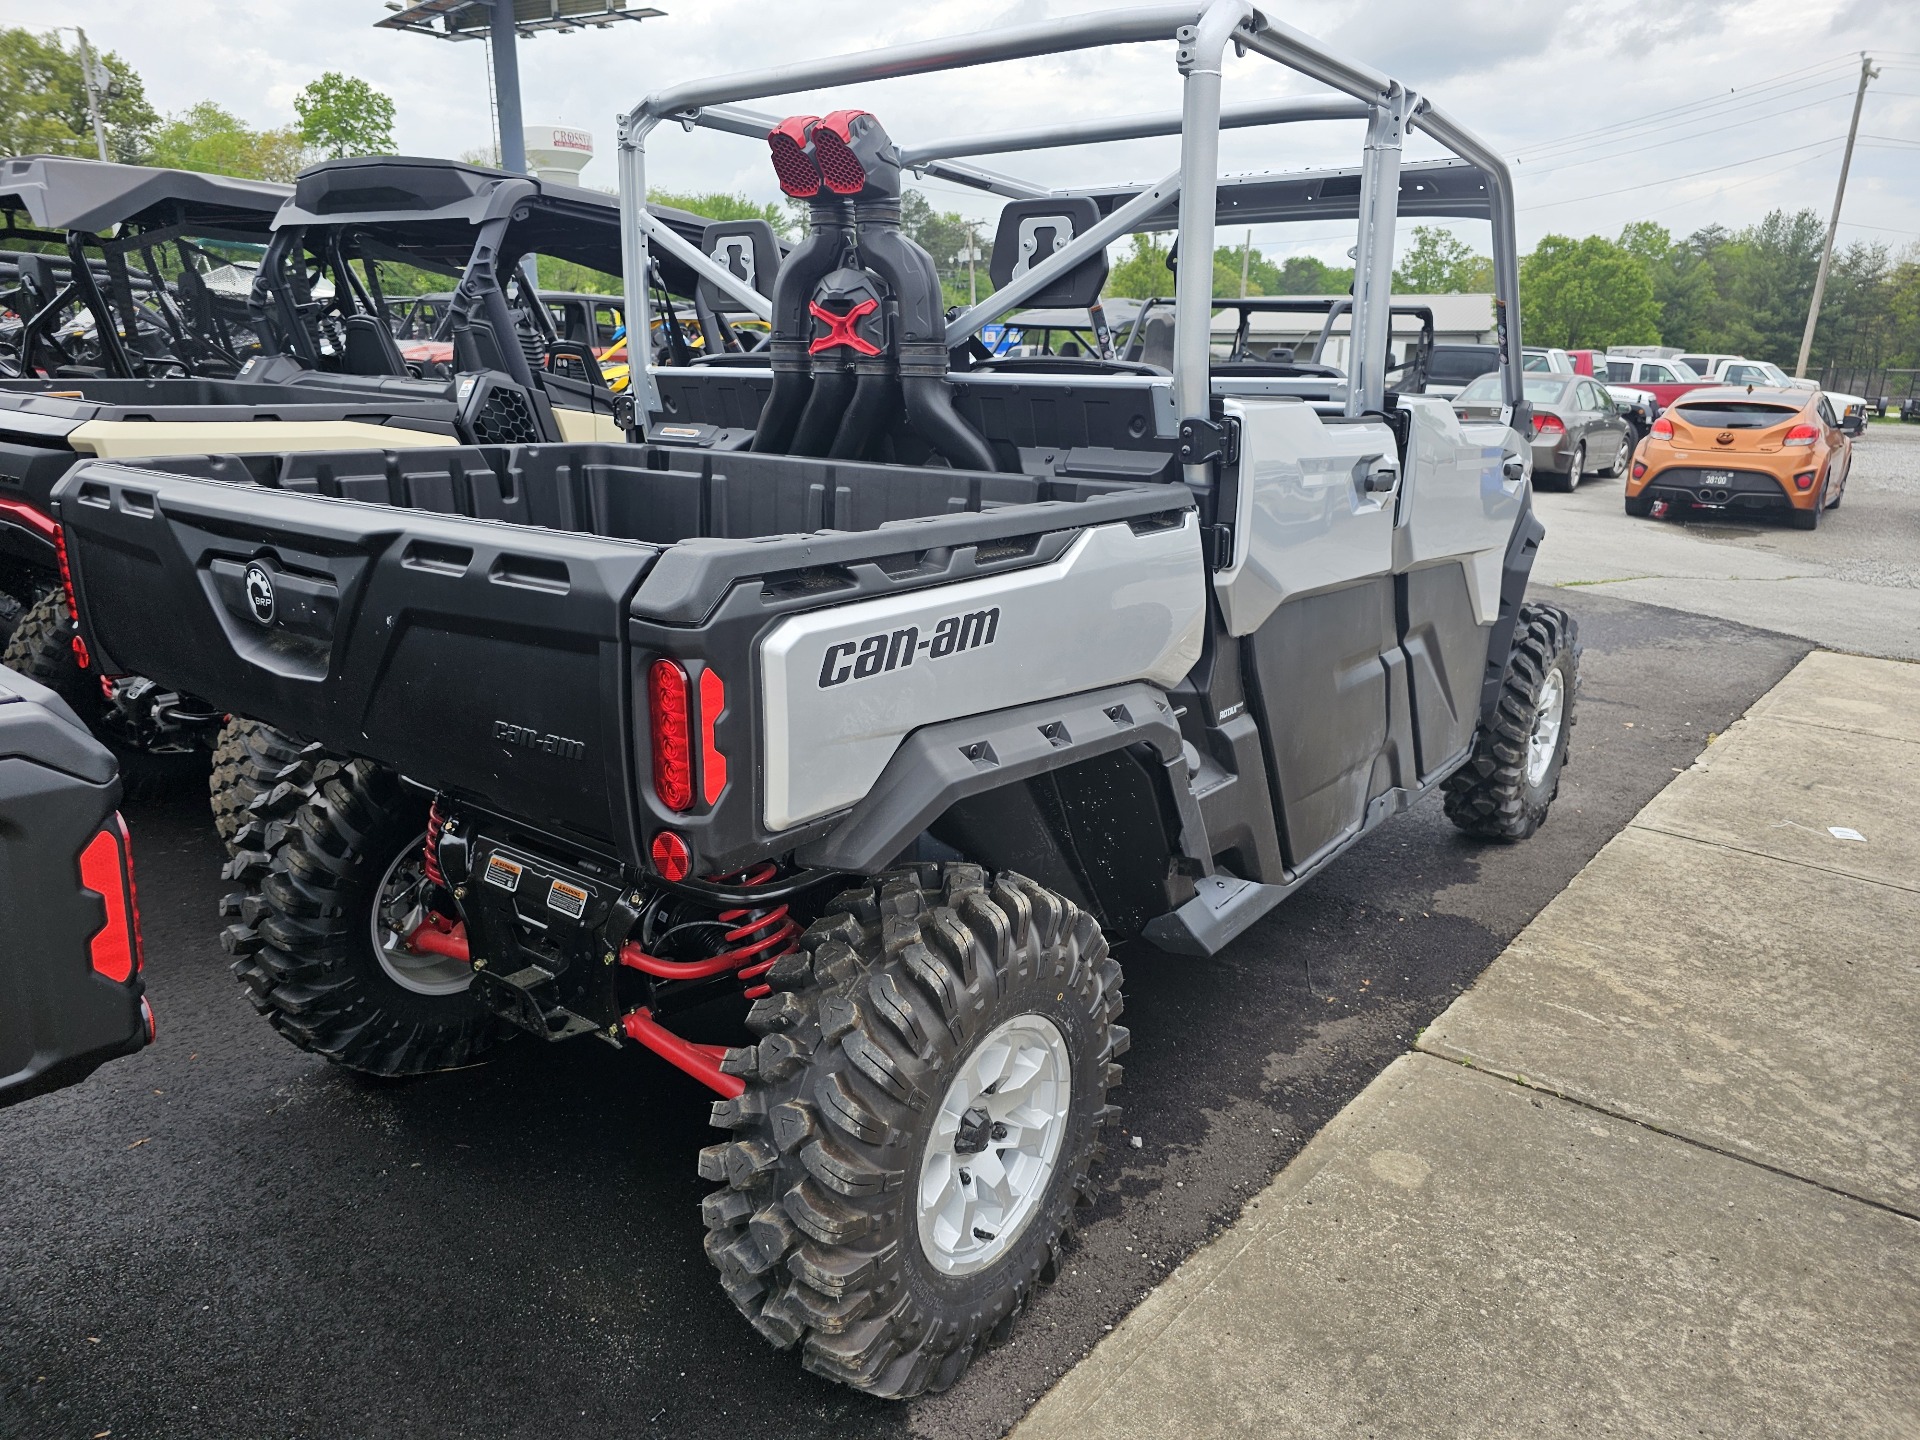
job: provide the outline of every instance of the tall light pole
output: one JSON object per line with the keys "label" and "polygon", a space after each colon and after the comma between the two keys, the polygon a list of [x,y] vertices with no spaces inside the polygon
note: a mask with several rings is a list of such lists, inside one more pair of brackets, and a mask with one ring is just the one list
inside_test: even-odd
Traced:
{"label": "tall light pole", "polygon": [[99,159],[106,162],[109,158],[105,127],[100,106],[99,92],[106,90],[112,81],[103,64],[96,61],[83,29],[71,26],[77,38],[82,81]]}
{"label": "tall light pole", "polygon": [[1861,71],[1832,212],[1821,256],[1805,328],[1796,363],[1795,376],[1804,378],[1822,304],[1853,151],[1867,84],[1880,73],[1872,67],[1870,57],[1863,52],[1861,59]]}
{"label": "tall light pole", "polygon": [[376,27],[425,34],[452,41],[485,39],[491,52],[492,76],[498,113],[500,160],[504,169],[525,174],[527,166],[517,58],[517,39],[548,31],[563,32],[592,28],[601,30],[622,20],[632,21],[665,16],[663,10],[622,0],[409,0],[387,0],[390,16],[376,22]]}
{"label": "tall light pole", "polygon": [[490,47],[498,109],[498,133],[501,168],[524,174],[527,168],[517,58],[517,47],[512,0],[492,0],[490,20]]}

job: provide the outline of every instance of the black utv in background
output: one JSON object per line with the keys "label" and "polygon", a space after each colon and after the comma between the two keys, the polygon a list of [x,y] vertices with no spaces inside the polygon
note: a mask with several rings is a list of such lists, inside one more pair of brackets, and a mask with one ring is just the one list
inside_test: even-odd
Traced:
{"label": "black utv in background", "polygon": [[[0,381],[0,660],[47,685],[121,754],[168,773],[214,749],[213,806],[223,837],[232,840],[257,794],[292,775],[310,781],[296,744],[138,676],[104,675],[77,638],[61,566],[61,533],[47,502],[53,483],[80,459],[361,448],[430,449],[480,442],[624,439],[592,346],[569,332],[527,281],[534,256],[554,257],[617,278],[621,267],[618,202],[599,193],[446,160],[382,157],[322,162],[289,188],[179,172],[38,158],[8,162],[0,176],[0,212],[17,233],[64,238],[72,253],[107,267],[103,285],[83,266],[70,288],[114,327],[133,328],[107,301],[129,291],[128,245],[160,276],[154,246],[178,245],[177,306],[162,285],[150,304],[197,318],[188,336],[211,335],[222,314],[207,296],[234,282],[193,268],[208,259],[189,237],[250,238],[267,246],[241,289],[251,356],[246,362],[209,340],[177,344],[163,356],[131,350],[106,367],[80,365],[42,333],[49,324],[38,312],[27,324],[23,353],[39,377]],[[456,283],[440,317],[457,375],[420,378],[399,351],[383,276],[416,287],[426,275]],[[681,309],[703,317],[705,334],[724,332],[683,264],[664,256],[652,268],[669,347],[688,359]],[[720,225],[657,206],[652,215],[683,240],[700,245]],[[92,231],[116,225],[131,239],[104,241]]]}

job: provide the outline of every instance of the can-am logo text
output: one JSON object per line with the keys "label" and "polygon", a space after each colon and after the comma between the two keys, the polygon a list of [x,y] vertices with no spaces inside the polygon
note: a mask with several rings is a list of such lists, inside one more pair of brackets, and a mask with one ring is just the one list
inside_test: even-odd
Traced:
{"label": "can-am logo text", "polygon": [[522,726],[503,720],[495,720],[493,724],[493,733],[496,740],[512,746],[534,750],[560,759],[579,760],[584,758],[586,748],[584,742]]}
{"label": "can-am logo text", "polygon": [[923,653],[932,661],[995,643],[1000,612],[996,607],[942,619],[924,636],[917,625],[871,635],[861,640],[839,642],[827,648],[819,674],[819,688],[827,688],[911,665]]}

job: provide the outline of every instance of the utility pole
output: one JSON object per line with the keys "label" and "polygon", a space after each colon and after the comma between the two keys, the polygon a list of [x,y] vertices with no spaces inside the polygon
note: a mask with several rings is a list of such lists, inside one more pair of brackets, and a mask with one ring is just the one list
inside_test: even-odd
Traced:
{"label": "utility pole", "polygon": [[1251,230],[1247,229],[1243,243],[1242,261],[1239,294],[1241,298],[1246,298],[1249,292]]}
{"label": "utility pole", "polygon": [[977,276],[975,267],[979,252],[978,238],[975,226],[969,222],[968,233],[968,249],[967,254],[969,282],[969,308],[978,304]]}
{"label": "utility pole", "polygon": [[1795,372],[1796,379],[1805,376],[1829,272],[1831,258],[1866,89],[1869,81],[1880,74],[1873,67],[1869,56],[1862,52],[1860,77],[1832,212],[1818,269],[1807,320],[1798,355]]}
{"label": "utility pole", "polygon": [[107,161],[109,155],[105,129],[97,91],[109,82],[103,66],[96,68],[96,63],[83,29],[75,27],[83,82],[90,117],[100,160]]}

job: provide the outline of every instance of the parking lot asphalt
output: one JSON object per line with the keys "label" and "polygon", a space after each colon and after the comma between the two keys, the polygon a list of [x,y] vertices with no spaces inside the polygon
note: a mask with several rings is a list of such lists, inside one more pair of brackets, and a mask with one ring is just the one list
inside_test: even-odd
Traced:
{"label": "parking lot asphalt", "polygon": [[1207,1239],[1472,981],[1610,837],[1808,649],[1802,641],[1579,588],[1556,594],[1579,618],[1587,654],[1572,761],[1549,825],[1527,845],[1485,848],[1457,836],[1432,801],[1385,826],[1214,961],[1126,951],[1131,1048],[1121,1100],[1128,1136],[1059,1285],[1039,1296],[1008,1346],[986,1357],[953,1392],[908,1406],[883,1405],[814,1379],[755,1337],[723,1299],[702,1254],[694,1150],[711,1139],[704,1092],[649,1056],[586,1043],[514,1046],[491,1066],[405,1084],[370,1084],[291,1049],[251,1013],[215,944],[218,851],[203,799],[189,792],[130,808],[159,1044],[70,1091],[0,1113],[0,1436],[675,1436],[998,1436],[1183,1256]]}
{"label": "parking lot asphalt", "polygon": [[1532,576],[1537,584],[1604,590],[1608,595],[1729,619],[1812,640],[1826,647],[1872,656],[1920,660],[1920,425],[1881,423],[1855,442],[1852,467],[1840,506],[1825,512],[1818,531],[1800,532],[1779,519],[1695,512],[1683,521],[1627,517],[1622,502],[1624,480],[1590,477],[1572,495],[1542,494],[1535,502],[1550,531]]}

